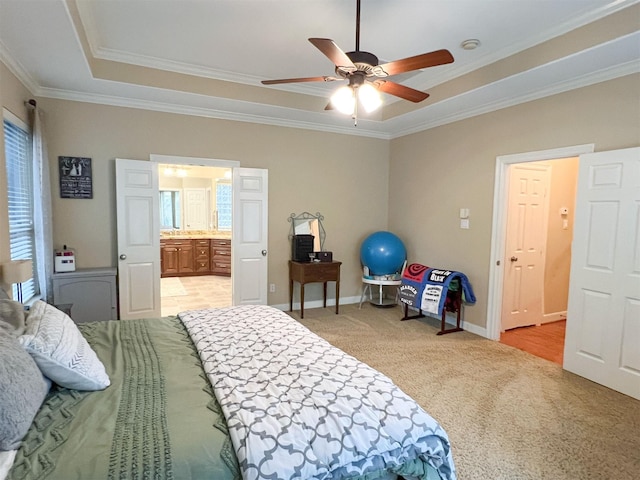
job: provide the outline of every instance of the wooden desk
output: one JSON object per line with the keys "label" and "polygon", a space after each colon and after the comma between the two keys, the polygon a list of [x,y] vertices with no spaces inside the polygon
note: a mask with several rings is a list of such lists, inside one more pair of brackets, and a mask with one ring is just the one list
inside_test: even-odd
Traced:
{"label": "wooden desk", "polygon": [[300,282],[300,302],[301,306],[300,311],[301,318],[304,318],[304,291],[306,283],[323,282],[324,303],[323,305],[326,309],[327,291],[327,282],[332,281],[336,281],[336,314],[339,314],[339,300],[340,270],[341,262],[334,261],[330,262],[304,262],[289,261],[290,311],[293,311],[293,286],[295,281]]}

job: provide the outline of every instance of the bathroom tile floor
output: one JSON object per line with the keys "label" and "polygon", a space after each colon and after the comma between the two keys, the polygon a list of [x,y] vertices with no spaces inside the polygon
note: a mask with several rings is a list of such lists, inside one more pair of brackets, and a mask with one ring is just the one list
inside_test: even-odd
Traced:
{"label": "bathroom tile floor", "polygon": [[161,316],[175,315],[180,312],[187,310],[232,306],[231,277],[212,276],[174,277],[161,278]]}

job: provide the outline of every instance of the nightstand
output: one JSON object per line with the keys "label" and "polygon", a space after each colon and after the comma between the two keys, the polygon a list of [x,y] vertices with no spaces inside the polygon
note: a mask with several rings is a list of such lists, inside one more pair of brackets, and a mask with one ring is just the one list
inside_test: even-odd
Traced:
{"label": "nightstand", "polygon": [[339,302],[340,270],[341,262],[334,261],[330,262],[303,262],[289,261],[290,295],[290,311],[293,311],[293,285],[295,280],[300,283],[300,316],[304,319],[304,291],[306,283],[323,282],[324,303],[323,305],[326,309],[327,291],[327,282],[332,281],[336,282],[336,309],[335,313],[339,314]]}
{"label": "nightstand", "polygon": [[116,268],[96,268],[78,269],[72,272],[55,273],[52,277],[53,281],[53,305],[71,304],[73,308],[73,314],[69,316],[77,323],[111,320],[117,320]]}

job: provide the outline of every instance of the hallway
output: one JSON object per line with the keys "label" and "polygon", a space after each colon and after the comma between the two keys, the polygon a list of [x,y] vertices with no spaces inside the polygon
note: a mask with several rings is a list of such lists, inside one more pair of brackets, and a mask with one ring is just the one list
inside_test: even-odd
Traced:
{"label": "hallway", "polygon": [[520,349],[537,356],[562,365],[563,360],[566,320],[555,321],[537,326],[533,326],[517,328],[503,332],[500,337],[500,342],[507,345]]}

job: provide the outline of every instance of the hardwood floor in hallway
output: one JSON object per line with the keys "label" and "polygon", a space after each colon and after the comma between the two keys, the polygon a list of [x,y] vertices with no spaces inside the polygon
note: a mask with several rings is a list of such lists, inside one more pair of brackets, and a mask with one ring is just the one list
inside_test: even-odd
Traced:
{"label": "hardwood floor in hallway", "polygon": [[161,278],[161,316],[175,315],[183,311],[197,309],[226,307],[232,305],[231,277],[212,275],[208,276],[174,277]]}
{"label": "hardwood floor in hallway", "polygon": [[564,347],[566,320],[555,321],[537,326],[531,326],[512,329],[502,333],[500,337],[500,342],[562,365]]}

